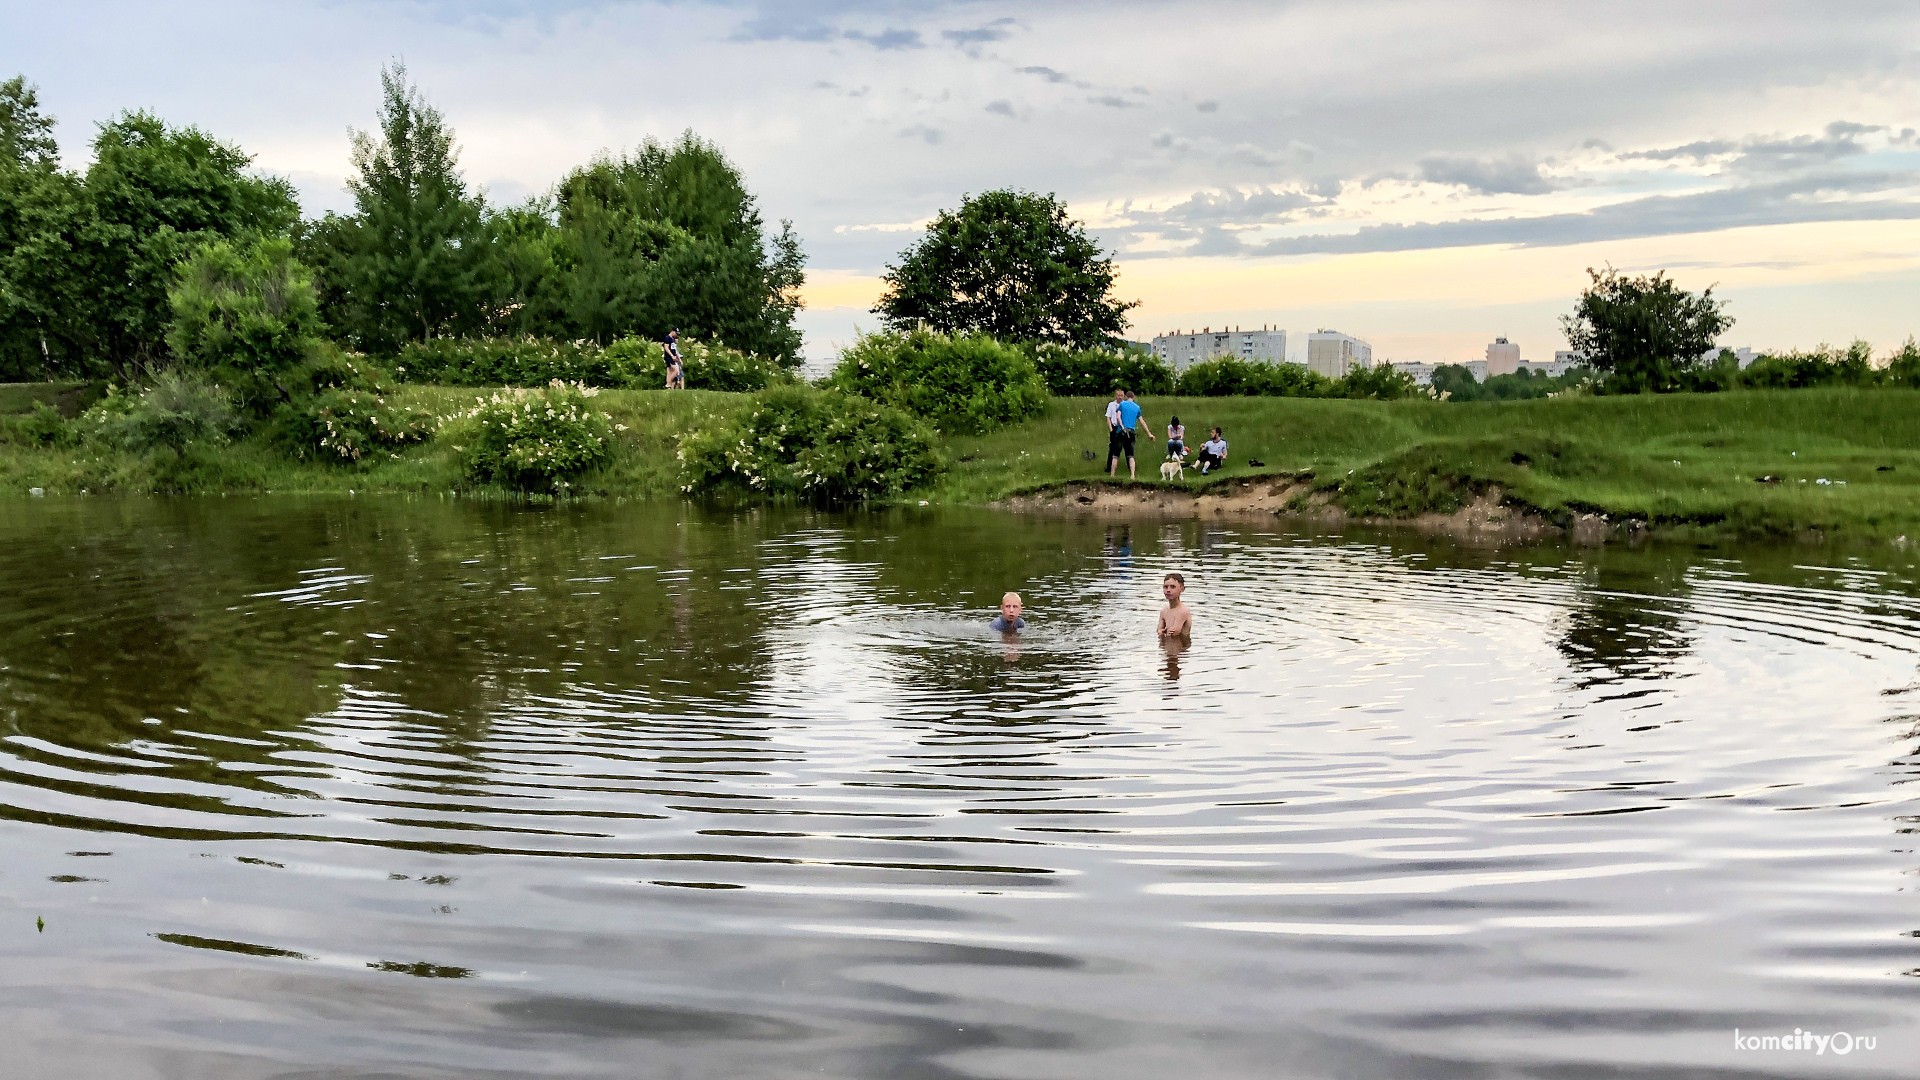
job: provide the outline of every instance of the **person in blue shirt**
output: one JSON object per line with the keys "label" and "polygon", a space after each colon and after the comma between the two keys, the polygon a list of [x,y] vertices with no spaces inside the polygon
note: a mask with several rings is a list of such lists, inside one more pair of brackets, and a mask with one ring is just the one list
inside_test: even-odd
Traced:
{"label": "person in blue shirt", "polygon": [[1015,592],[1008,592],[1003,595],[1000,607],[1000,615],[990,622],[990,628],[1001,633],[1013,633],[1026,627],[1026,622],[1021,616],[1023,608],[1022,598]]}
{"label": "person in blue shirt", "polygon": [[1118,410],[1118,420],[1114,428],[1110,449],[1109,470],[1110,476],[1116,475],[1119,457],[1123,452],[1128,464],[1130,479],[1137,478],[1135,455],[1135,441],[1138,429],[1142,424],[1142,411],[1131,392],[1126,392]]}

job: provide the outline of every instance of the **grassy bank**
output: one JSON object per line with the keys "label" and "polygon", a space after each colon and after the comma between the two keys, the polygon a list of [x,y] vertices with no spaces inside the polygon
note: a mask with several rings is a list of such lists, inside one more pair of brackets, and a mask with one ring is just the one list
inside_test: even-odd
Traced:
{"label": "grassy bank", "polygon": [[[0,494],[20,496],[35,486],[54,494],[140,492],[424,493],[464,489],[459,450],[447,441],[435,440],[360,468],[293,460],[263,438],[250,438],[218,446],[196,446],[179,455],[165,450],[141,454],[103,452],[89,445],[50,448],[0,443]],[[677,497],[679,435],[744,405],[746,395],[704,391],[610,390],[599,393],[592,402],[627,430],[620,432],[608,461],[583,479],[579,489],[596,494],[641,498]],[[470,408],[487,393],[468,388],[402,386],[392,397],[397,404],[421,408],[445,417]]]}
{"label": "grassy bank", "polygon": [[[1748,535],[1920,536],[1920,390],[1821,389],[1472,403],[1393,402],[1274,398],[1145,398],[1145,417],[1159,429],[1177,412],[1196,443],[1207,426],[1224,426],[1233,450],[1223,478],[1276,473],[1312,473],[1316,483],[1355,513],[1401,516],[1449,507],[1491,484],[1551,516],[1587,512],[1643,519],[1656,528]],[[440,492],[461,488],[459,452],[445,441],[418,446],[364,469],[292,461],[263,441],[247,440],[219,447],[138,455],[0,443],[0,493],[17,496],[36,486],[56,494],[129,491]],[[954,466],[934,487],[911,496],[939,503],[988,503],[1015,492],[1104,477],[1105,432],[1101,400],[1062,398],[1036,420],[986,436],[950,438],[944,447]],[[581,479],[579,490],[611,496],[658,498],[677,496],[677,438],[745,405],[745,394],[608,390],[593,400],[624,426],[610,461]],[[471,389],[407,386],[396,399],[445,416],[471,406],[481,394]],[[1141,482],[1158,484],[1159,443],[1142,442]],[[42,393],[17,389],[11,396],[30,403]]]}
{"label": "grassy bank", "polygon": [[[1160,430],[1177,413],[1196,443],[1210,425],[1224,426],[1233,452],[1224,476],[1309,471],[1355,512],[1400,516],[1438,508],[1489,483],[1550,515],[1589,511],[1644,519],[1657,528],[1766,535],[1818,532],[1866,537],[1920,536],[1920,390],[1821,389],[1690,395],[1590,397],[1483,403],[1390,402],[1264,398],[1143,399],[1145,417]],[[1047,415],[1024,426],[950,444],[958,464],[928,497],[945,502],[979,502],[1060,482],[1104,476],[1105,430],[1100,400],[1056,399]],[[1158,483],[1159,449],[1143,443],[1140,474]]]}

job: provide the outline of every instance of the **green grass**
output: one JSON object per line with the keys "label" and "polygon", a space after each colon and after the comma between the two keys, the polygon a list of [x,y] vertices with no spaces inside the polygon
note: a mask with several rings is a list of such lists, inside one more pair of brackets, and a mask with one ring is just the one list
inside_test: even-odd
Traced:
{"label": "green grass", "polygon": [[[1144,398],[1144,415],[1160,431],[1176,412],[1196,445],[1207,426],[1223,426],[1231,446],[1230,466],[1215,477],[1307,472],[1354,511],[1400,515],[1440,509],[1490,483],[1552,516],[1587,511],[1644,519],[1654,526],[1772,535],[1817,531],[1868,536],[1920,534],[1920,390],[1836,389],[1560,399],[1507,402],[1392,402],[1266,398]],[[950,440],[957,464],[929,497],[940,502],[981,502],[1057,483],[1105,477],[1106,438],[1101,399],[1055,399],[1047,415],[1027,424],[978,438]],[[1141,482],[1159,484],[1160,443],[1141,441]],[[1756,483],[1771,474],[1779,484]]]}
{"label": "green grass", "polygon": [[[445,438],[409,448],[392,457],[355,466],[291,460],[261,437],[219,446],[193,448],[181,456],[166,450],[149,454],[107,452],[90,446],[58,447],[0,444],[0,494],[19,496],[36,486],[52,494],[269,492],[290,493],[427,493],[458,489],[471,494],[508,496],[502,489],[468,487],[461,478],[460,450]],[[684,433],[743,406],[747,395],[702,391],[606,390],[592,400],[624,427],[607,462],[579,479],[575,490],[589,494],[658,499],[678,495],[677,442]],[[426,409],[444,417],[469,409],[489,392],[474,389],[407,385],[397,390],[392,399],[398,404]]]}
{"label": "green grass", "polygon": [[[1693,395],[1570,398],[1511,402],[1390,402],[1270,398],[1145,398],[1145,416],[1159,431],[1178,412],[1196,446],[1208,426],[1223,425],[1233,449],[1221,480],[1258,474],[1307,474],[1352,512],[1393,516],[1448,509],[1491,484],[1553,517],[1591,511],[1645,520],[1658,529],[1739,535],[1833,534],[1866,538],[1920,535],[1920,390],[1834,388]],[[23,495],[30,486],[67,494],[82,491],[477,492],[461,483],[459,451],[446,438],[365,467],[291,462],[259,439],[195,451],[183,458],[0,443],[0,494]],[[952,468],[933,488],[912,493],[908,501],[982,505],[1016,492],[1105,477],[1103,399],[1055,399],[1041,418],[988,435],[945,440]],[[695,391],[606,391],[594,399],[624,430],[607,464],[581,478],[578,491],[639,499],[677,496],[677,439],[743,407],[747,395]],[[395,398],[445,416],[471,407],[485,391],[406,385]],[[1159,484],[1160,441],[1141,440],[1140,484]]]}

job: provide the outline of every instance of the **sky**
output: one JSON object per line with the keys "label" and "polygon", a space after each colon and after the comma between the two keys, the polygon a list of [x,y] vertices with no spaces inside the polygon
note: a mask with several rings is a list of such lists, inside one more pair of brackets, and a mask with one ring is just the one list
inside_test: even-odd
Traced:
{"label": "sky", "polygon": [[1489,0],[898,2],[887,0],[406,0],[153,0],[48,4],[0,0],[0,78],[19,72],[39,86],[69,167],[84,168],[94,127],[125,109],[144,109],[242,146],[260,169],[292,180],[309,214],[348,209],[349,130],[373,125],[382,65],[399,59],[457,132],[465,175],[498,203],[524,200],[597,154],[692,130],[719,143],[741,168],[768,221],[791,218],[808,254],[806,353],[820,361],[879,320],[869,313],[886,268],[934,214],[970,194],[1005,186],[1056,194],[1116,258],[1135,339],[1206,326],[1282,326],[1302,352],[1307,331],[1330,327],[1360,336],[1390,360],[1471,361],[1496,334],[1519,342],[1525,359],[1550,359],[1590,266],[1668,273],[1687,289],[1714,287],[1736,321],[1723,345],[1794,349],[1863,338],[1887,350],[1920,328],[1920,4],[1904,2],[1493,2]]}

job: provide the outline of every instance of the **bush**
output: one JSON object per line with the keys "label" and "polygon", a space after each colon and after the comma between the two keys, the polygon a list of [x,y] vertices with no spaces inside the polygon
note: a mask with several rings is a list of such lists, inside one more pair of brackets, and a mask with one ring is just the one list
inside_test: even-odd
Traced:
{"label": "bush", "polygon": [[475,482],[493,482],[525,490],[562,490],[568,486],[566,479],[602,462],[608,454],[615,427],[607,414],[590,407],[586,401],[598,392],[593,388],[557,380],[539,390],[508,390],[497,392],[462,418],[453,432],[463,443],[465,475]]}
{"label": "bush", "polygon": [[1818,386],[1871,384],[1876,375],[1871,362],[1871,348],[1866,341],[1857,341],[1847,350],[1821,348],[1810,351],[1763,355],[1742,372],[1735,364],[1722,364],[1736,372],[1736,385],[1752,388],[1798,389]]}
{"label": "bush", "polygon": [[296,457],[344,464],[362,462],[381,450],[391,455],[401,447],[431,438],[437,425],[434,416],[420,410],[400,408],[387,401],[391,390],[384,373],[358,354],[345,352],[329,344],[316,349],[308,361],[285,378],[292,398],[275,413],[274,427],[279,440]]}
{"label": "bush", "polygon": [[[680,345],[687,388],[739,392],[749,392],[796,381],[795,369],[781,361],[739,351],[723,345],[701,342],[683,336]],[[607,363],[616,385],[637,389],[659,389],[665,384],[665,360],[661,342],[629,336],[606,347]]]}
{"label": "bush", "polygon": [[35,401],[31,412],[22,415],[0,416],[0,440],[45,447],[69,445],[76,438],[77,432],[60,413],[58,409],[44,401]]}
{"label": "bush", "polygon": [[1149,353],[1134,351],[1119,352],[1103,349],[1074,350],[1055,344],[1043,344],[1036,350],[1035,365],[1050,392],[1062,396],[1108,396],[1116,388],[1128,389],[1137,394],[1168,394],[1174,391],[1177,376],[1171,367]]}
{"label": "bush", "polygon": [[497,338],[438,338],[406,344],[393,362],[396,376],[405,382],[452,386],[489,386],[544,387],[556,379],[591,386],[616,386],[605,352],[591,341],[563,341],[529,336]]}
{"label": "bush", "polygon": [[737,484],[758,493],[795,495],[831,501],[895,495],[936,478],[945,466],[935,447],[935,436],[926,426],[902,411],[842,392],[791,384],[759,392],[750,410],[739,421],[685,437],[680,448],[684,490],[690,493]]}
{"label": "bush", "polygon": [[924,418],[946,433],[980,434],[1033,417],[1046,409],[1048,392],[1032,358],[1020,349],[984,335],[949,336],[921,328],[906,333],[890,332],[865,335],[843,353],[827,384],[834,389],[863,396]]}
{"label": "bush", "polygon": [[1920,387],[1920,347],[1911,336],[1899,351],[1890,356],[1887,364],[1883,371],[1883,380],[1887,385],[1902,387]]}
{"label": "bush", "polygon": [[231,391],[242,409],[263,414],[284,397],[275,376],[303,362],[317,343],[321,325],[311,272],[293,257],[290,240],[266,237],[241,248],[224,239],[203,245],[177,268],[175,283],[168,294],[173,315],[167,335],[168,346],[183,365],[206,372]]}
{"label": "bush", "polygon": [[1333,381],[1299,364],[1247,361],[1232,356],[1191,364],[1179,377],[1178,392],[1185,396],[1260,396],[1315,397],[1340,396]]}
{"label": "bush", "polygon": [[1343,378],[1333,383],[1331,396],[1359,399],[1395,400],[1426,395],[1410,375],[1397,370],[1384,362],[1371,367],[1354,369]]}
{"label": "bush", "polygon": [[193,443],[224,444],[239,427],[240,421],[228,392],[203,374],[168,371],[156,376],[152,385],[136,396],[110,388],[106,397],[75,421],[87,438],[135,452],[163,449],[181,452]]}

